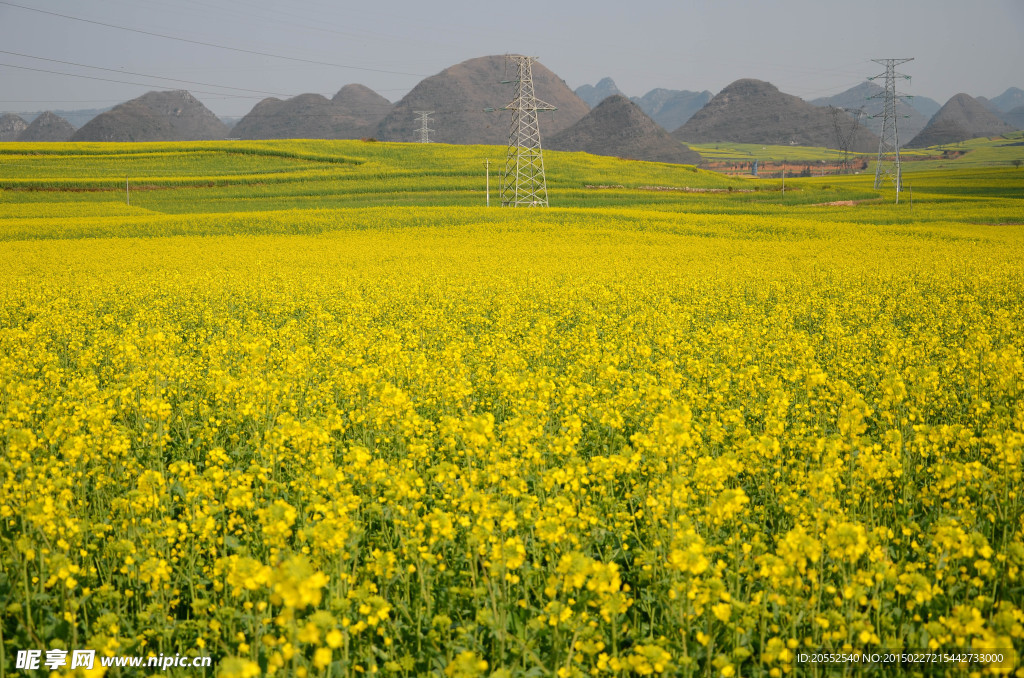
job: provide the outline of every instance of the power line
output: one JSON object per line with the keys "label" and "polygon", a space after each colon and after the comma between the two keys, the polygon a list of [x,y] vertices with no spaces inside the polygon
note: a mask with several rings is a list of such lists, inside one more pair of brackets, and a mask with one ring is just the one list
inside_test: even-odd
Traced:
{"label": "power line", "polygon": [[[143,83],[70,73],[63,72],[4,63],[0,63],[0,67],[5,67],[36,72],[47,73],[93,80],[141,86],[152,88],[163,88],[167,85],[156,83]],[[201,90],[191,90],[197,93],[214,95],[228,98],[245,99],[252,99],[261,98],[256,96],[238,95],[227,94],[222,92],[213,92]]]}
{"label": "power line", "polygon": [[258,90],[193,81],[169,77],[94,66],[80,63],[41,57],[3,50],[0,50],[0,54],[5,54],[43,61],[122,74],[142,77],[153,78],[194,85],[262,94],[275,96],[290,97],[295,95]]}
{"label": "power line", "polygon": [[427,74],[415,73],[348,65],[293,57],[254,50],[251,50],[195,40],[102,22],[34,8],[0,0],[0,4],[42,14],[120,30],[192,44],[248,54],[268,57],[304,63],[387,74],[426,77]]}
{"label": "power line", "polygon": [[73,103],[98,103],[102,104],[111,103],[118,103],[122,100],[116,99],[86,100],[80,100],[62,99],[60,100],[0,100],[0,104],[23,103],[60,103],[64,104]]}

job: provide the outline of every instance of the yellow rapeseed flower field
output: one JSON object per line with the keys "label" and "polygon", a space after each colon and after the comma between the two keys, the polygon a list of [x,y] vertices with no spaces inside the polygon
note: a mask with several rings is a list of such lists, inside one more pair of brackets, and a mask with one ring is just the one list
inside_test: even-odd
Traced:
{"label": "yellow rapeseed flower field", "polygon": [[1002,652],[1004,661],[881,667],[884,673],[1021,674],[1016,653],[1024,643],[1024,245],[1018,196],[978,205],[963,198],[964,214],[1018,214],[965,224],[952,203],[940,218],[911,220],[880,205],[853,212],[679,196],[673,205],[519,211],[463,207],[354,208],[170,215],[139,208],[46,209],[43,194],[34,206],[0,203],[0,555],[1,645],[8,665],[16,649],[91,648],[102,654],[213,655],[220,676],[454,676],[799,675],[870,667],[809,665],[801,653]]}

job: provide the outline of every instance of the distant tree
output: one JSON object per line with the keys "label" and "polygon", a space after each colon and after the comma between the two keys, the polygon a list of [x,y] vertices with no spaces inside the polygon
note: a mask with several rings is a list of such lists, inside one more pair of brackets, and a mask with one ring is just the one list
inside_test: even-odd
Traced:
{"label": "distant tree", "polygon": [[1013,159],[1012,163],[1014,167],[1019,169],[1020,168],[1022,164],[1022,160],[1020,159]]}

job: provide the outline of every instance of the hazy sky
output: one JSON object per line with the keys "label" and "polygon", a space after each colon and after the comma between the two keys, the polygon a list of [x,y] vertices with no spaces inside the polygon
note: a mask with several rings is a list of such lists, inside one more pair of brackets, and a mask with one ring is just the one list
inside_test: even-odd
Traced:
{"label": "hazy sky", "polygon": [[913,78],[902,90],[944,102],[958,92],[994,97],[1010,86],[1024,87],[1024,0],[858,0],[743,0],[606,2],[578,0],[535,2],[444,0],[357,2],[332,0],[0,0],[0,111],[92,108],[112,105],[155,89],[188,89],[217,114],[243,116],[262,97],[317,92],[330,96],[347,83],[363,83],[395,102],[424,77],[471,57],[511,52],[533,54],[574,88],[609,75],[626,94],[639,96],[655,87],[717,91],[743,76],[771,81],[783,91],[809,99],[836,94],[882,71],[872,58],[916,58],[900,69]]}

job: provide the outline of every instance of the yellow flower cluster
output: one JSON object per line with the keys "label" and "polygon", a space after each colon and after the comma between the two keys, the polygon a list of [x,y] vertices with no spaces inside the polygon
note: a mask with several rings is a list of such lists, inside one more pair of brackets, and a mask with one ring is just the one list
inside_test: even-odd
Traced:
{"label": "yellow flower cluster", "polygon": [[[283,675],[785,675],[797,671],[800,652],[881,652],[935,648],[1020,649],[1024,639],[1024,237],[984,226],[894,231],[790,217],[789,226],[773,230],[770,219],[737,217],[731,231],[698,214],[646,219],[641,211],[589,226],[581,216],[498,217],[492,222],[433,225],[436,213],[364,212],[378,226],[320,234],[20,241],[0,248],[0,501],[4,651],[75,644],[111,654],[212,653],[225,676]],[[970,666],[971,671],[998,673],[996,664]]]}

